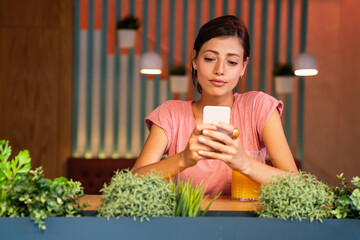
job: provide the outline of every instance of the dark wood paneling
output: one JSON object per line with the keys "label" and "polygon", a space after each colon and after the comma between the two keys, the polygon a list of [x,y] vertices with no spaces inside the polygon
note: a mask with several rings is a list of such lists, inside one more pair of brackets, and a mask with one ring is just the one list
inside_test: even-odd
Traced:
{"label": "dark wood paneling", "polygon": [[62,0],[0,0],[0,25],[10,27],[8,26],[25,27],[58,27],[59,23],[59,5]]}
{"label": "dark wood paneling", "polygon": [[4,121],[1,126],[0,134],[2,138],[10,139],[15,149],[28,148],[33,160],[33,165],[43,165],[49,174],[53,175],[56,171],[51,161],[56,160],[56,156],[57,134],[55,126],[57,125],[57,101],[58,97],[57,93],[58,73],[58,30],[53,30],[39,29],[35,28],[31,29],[23,29],[15,28],[13,29],[0,29],[2,38],[0,46],[0,50],[5,57],[0,61],[1,69],[5,73],[0,92],[3,101],[0,110],[0,115],[4,117]]}
{"label": "dark wood paneling", "polygon": [[65,161],[71,154],[71,149],[72,61],[73,0],[52,1],[42,0],[6,1],[0,0],[0,139],[9,139],[15,153],[22,149],[29,149],[33,167],[43,166],[46,177],[52,178],[66,174],[65,169]]}
{"label": "dark wood paneling", "polygon": [[60,71],[58,77],[58,94],[59,98],[57,110],[58,110],[58,124],[57,128],[58,134],[58,161],[57,165],[58,171],[58,175],[60,174],[66,177],[66,160],[71,156],[72,138],[72,111],[73,81],[73,0],[64,0],[60,2],[60,19],[59,52],[59,60],[58,62]]}

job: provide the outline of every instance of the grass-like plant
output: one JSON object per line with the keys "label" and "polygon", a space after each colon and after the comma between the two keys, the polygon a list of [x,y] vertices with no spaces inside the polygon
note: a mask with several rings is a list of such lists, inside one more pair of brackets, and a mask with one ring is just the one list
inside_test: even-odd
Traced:
{"label": "grass-like plant", "polygon": [[188,217],[193,217],[204,216],[215,199],[219,197],[221,193],[217,194],[208,204],[204,211],[200,210],[203,203],[209,196],[204,196],[206,190],[201,181],[199,185],[195,186],[191,180],[181,180],[178,176],[177,184],[172,182],[172,186],[175,193],[176,199],[175,197],[176,205],[175,216]]}
{"label": "grass-like plant", "polygon": [[260,208],[255,212],[261,217],[266,218],[297,219],[301,221],[303,219],[317,220],[322,221],[322,218],[331,218],[332,216],[331,211],[334,205],[334,194],[331,188],[323,182],[318,181],[316,177],[310,173],[300,172],[298,176],[296,176],[290,173],[276,176],[272,182],[261,186],[260,203]]}
{"label": "grass-like plant", "polygon": [[164,176],[156,171],[152,171],[147,174],[140,176],[133,174],[131,170],[125,169],[127,170],[117,171],[114,176],[113,176],[109,185],[105,184],[101,190],[102,194],[101,198],[102,203],[98,210],[98,215],[108,217],[134,217],[134,221],[139,216],[141,223],[144,218],[149,221],[149,217],[157,217],[172,216],[175,208],[175,194],[171,187],[169,181],[165,180]]}

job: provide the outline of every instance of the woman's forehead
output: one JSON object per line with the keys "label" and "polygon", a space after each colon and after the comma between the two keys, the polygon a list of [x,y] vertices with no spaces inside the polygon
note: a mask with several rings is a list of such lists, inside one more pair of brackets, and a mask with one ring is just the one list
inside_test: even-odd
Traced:
{"label": "woman's forehead", "polygon": [[241,41],[238,37],[234,36],[222,36],[224,37],[219,37],[213,38],[209,40],[203,44],[200,50],[200,53],[209,52],[225,54],[230,55],[238,55],[242,57],[243,55],[244,50]]}

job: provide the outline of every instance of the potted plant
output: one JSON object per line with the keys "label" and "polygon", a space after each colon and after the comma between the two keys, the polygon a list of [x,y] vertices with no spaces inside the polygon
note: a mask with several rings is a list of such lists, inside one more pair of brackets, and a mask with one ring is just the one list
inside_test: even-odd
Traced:
{"label": "potted plant", "polygon": [[268,218],[295,219],[301,220],[304,219],[317,220],[321,221],[325,218],[332,218],[333,216],[332,212],[336,195],[333,192],[331,187],[317,179],[315,175],[305,172],[300,171],[296,177],[291,173],[276,175],[270,183],[261,186],[260,197],[260,208],[255,212],[260,216],[258,217]]}
{"label": "potted plant", "polygon": [[71,180],[64,177],[59,177],[52,180],[45,178],[43,171],[41,166],[31,171],[31,158],[28,150],[20,151],[17,156],[10,160],[11,152],[11,147],[8,140],[0,140],[0,217],[28,217],[35,222],[41,230],[46,230],[45,220],[47,217],[72,216],[80,216],[81,212],[88,204],[80,204],[80,199],[84,194],[83,189],[80,182]]}
{"label": "potted plant", "polygon": [[139,19],[131,15],[130,15],[126,17],[117,22],[117,27],[116,25],[117,30],[118,44],[120,48],[129,48],[134,47],[135,43],[135,40],[136,32],[140,25]]}
{"label": "potted plant", "polygon": [[169,76],[170,82],[170,89],[172,93],[186,93],[188,88],[188,77],[186,74],[186,67],[182,65],[173,65],[170,69],[170,78]]}
{"label": "potted plant", "polygon": [[292,93],[294,85],[295,77],[292,65],[286,63],[284,64],[280,64],[275,67],[273,72],[275,83],[275,89],[277,93],[282,94],[287,94]]}

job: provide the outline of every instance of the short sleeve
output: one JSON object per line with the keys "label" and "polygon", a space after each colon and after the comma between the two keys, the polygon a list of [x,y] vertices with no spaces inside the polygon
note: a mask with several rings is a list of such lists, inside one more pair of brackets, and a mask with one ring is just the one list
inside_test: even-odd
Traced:
{"label": "short sleeve", "polygon": [[274,111],[276,109],[279,113],[281,116],[283,109],[283,102],[279,100],[278,100],[271,96],[262,92],[258,92],[254,100],[253,110],[254,112],[256,124],[257,131],[259,135],[260,145],[264,147],[264,144],[262,138],[262,133],[264,128]]}
{"label": "short sleeve", "polygon": [[165,102],[158,107],[152,112],[149,115],[145,120],[145,123],[149,131],[150,131],[152,124],[156,124],[158,126],[163,129],[168,139],[167,147],[166,148],[164,153],[166,154],[168,151],[169,147],[171,143],[171,139],[173,139],[172,124],[170,106],[171,105],[169,102]]}

